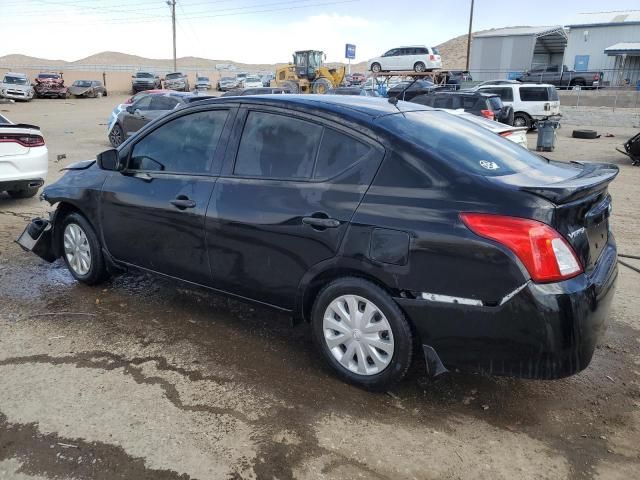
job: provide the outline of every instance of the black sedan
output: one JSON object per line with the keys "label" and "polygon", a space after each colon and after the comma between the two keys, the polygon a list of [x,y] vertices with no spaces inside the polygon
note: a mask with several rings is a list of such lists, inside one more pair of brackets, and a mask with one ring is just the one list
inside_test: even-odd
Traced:
{"label": "black sedan", "polygon": [[397,98],[401,100],[411,101],[415,96],[432,93],[444,89],[448,89],[449,87],[436,86],[434,83],[428,80],[406,80],[395,85],[388,90],[387,95],[390,98]]}
{"label": "black sedan", "polygon": [[67,168],[66,175],[44,189],[43,198],[56,208],[49,219],[34,220],[17,241],[49,261],[62,257],[74,278],[91,286],[124,269],[142,269],[278,308],[310,323],[319,352],[340,377],[359,386],[382,390],[405,375],[416,353],[424,355],[430,375],[456,369],[533,378],[559,378],[587,368],[605,326],[617,276],[616,245],[608,224],[612,204],[607,189],[619,170],[613,165],[551,162],[449,113],[414,104],[355,96],[272,95],[200,100],[151,122],[117,148]]}

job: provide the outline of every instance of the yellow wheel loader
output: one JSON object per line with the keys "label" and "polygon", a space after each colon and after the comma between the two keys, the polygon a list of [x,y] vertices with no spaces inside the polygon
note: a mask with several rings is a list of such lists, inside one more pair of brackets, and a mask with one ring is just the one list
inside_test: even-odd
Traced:
{"label": "yellow wheel loader", "polygon": [[346,71],[344,67],[333,69],[324,66],[323,61],[325,57],[323,51],[309,50],[295,52],[293,56],[293,63],[286,66],[281,67],[276,70],[276,75],[274,81],[276,87],[287,88],[293,93],[305,93],[324,94],[330,89],[340,86],[345,76]]}

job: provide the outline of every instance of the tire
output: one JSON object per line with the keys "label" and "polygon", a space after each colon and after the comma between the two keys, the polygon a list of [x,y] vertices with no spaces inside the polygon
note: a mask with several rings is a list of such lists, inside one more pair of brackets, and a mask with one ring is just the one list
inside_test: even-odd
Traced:
{"label": "tire", "polygon": [[573,130],[572,135],[573,138],[584,139],[594,139],[598,138],[598,136],[597,131],[591,130]]}
{"label": "tire", "polygon": [[121,126],[117,122],[113,127],[109,134],[109,140],[113,148],[117,148],[123,143],[124,139],[124,133]]}
{"label": "tire", "polygon": [[571,80],[570,85],[571,87],[575,87],[584,88],[586,85],[585,81],[581,79],[577,79],[572,81]]}
{"label": "tire", "polygon": [[332,82],[325,78],[320,78],[312,82],[311,89],[314,94],[326,94],[328,90],[333,87]]}
{"label": "tire", "polygon": [[527,129],[531,129],[533,123],[531,117],[527,114],[523,112],[515,112],[513,119],[513,127],[526,127]]}
{"label": "tire", "polygon": [[420,73],[424,72],[426,71],[426,67],[424,63],[422,62],[416,62],[416,63],[413,68],[414,71]]}
{"label": "tire", "polygon": [[25,189],[15,190],[10,190],[7,192],[12,198],[17,199],[23,199],[30,198],[36,195],[40,187],[26,187]]}
{"label": "tire", "polygon": [[375,73],[379,73],[382,71],[381,66],[379,63],[376,62],[371,65],[371,71]]}
{"label": "tire", "polygon": [[299,88],[298,84],[292,81],[283,81],[281,87],[289,89],[292,94],[298,94],[299,92]]}
{"label": "tire", "polygon": [[103,94],[101,91],[100,91],[96,93],[96,98],[102,98]]}
{"label": "tire", "polygon": [[67,267],[74,278],[80,282],[89,285],[95,285],[104,281],[108,276],[100,242],[93,228],[84,216],[76,212],[72,212],[61,220],[60,241],[62,256]]}
{"label": "tire", "polygon": [[[346,277],[334,281],[322,289],[315,300],[311,316],[314,342],[325,360],[344,381],[369,390],[379,391],[386,389],[403,378],[411,365],[413,353],[413,336],[411,328],[402,311],[385,290],[366,280],[354,277]],[[362,323],[351,329],[344,315],[349,314],[349,303],[356,305],[359,312],[365,312],[370,308],[376,321],[367,323],[368,328],[376,330],[366,333]],[[334,309],[341,305],[343,314],[338,315]],[[374,342],[385,350],[371,346],[370,342]],[[346,358],[351,348],[353,356]],[[335,331],[332,326],[341,328]]]}

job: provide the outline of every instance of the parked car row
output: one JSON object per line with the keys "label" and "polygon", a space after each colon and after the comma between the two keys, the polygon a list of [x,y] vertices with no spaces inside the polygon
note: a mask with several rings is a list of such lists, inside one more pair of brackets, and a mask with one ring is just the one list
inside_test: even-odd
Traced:
{"label": "parked car row", "polygon": [[35,97],[42,98],[67,98],[70,96],[99,98],[103,96],[107,96],[107,91],[102,82],[94,80],[76,80],[71,87],[65,87],[62,75],[58,73],[41,73],[37,75],[32,85],[29,79],[25,74],[9,72],[4,75],[0,84],[0,97],[3,97],[15,100],[29,101]]}

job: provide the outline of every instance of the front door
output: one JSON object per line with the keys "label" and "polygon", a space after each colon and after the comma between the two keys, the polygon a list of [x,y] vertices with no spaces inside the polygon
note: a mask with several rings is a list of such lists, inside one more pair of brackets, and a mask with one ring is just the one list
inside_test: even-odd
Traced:
{"label": "front door", "polygon": [[210,283],[210,273],[204,237],[204,220],[224,150],[223,131],[231,111],[227,108],[201,111],[174,117],[136,141],[130,149],[127,167],[124,172],[114,172],[106,181],[103,187],[101,201],[101,219],[103,239],[108,252],[118,261],[175,277],[203,284]]}
{"label": "front door", "polygon": [[215,186],[206,222],[206,233],[214,287],[285,308],[293,308],[297,288],[304,274],[313,266],[336,255],[351,218],[369,185],[383,155],[381,147],[367,139],[334,127],[324,126],[315,118],[276,109],[240,111],[236,132],[243,130],[229,147],[222,174]]}

